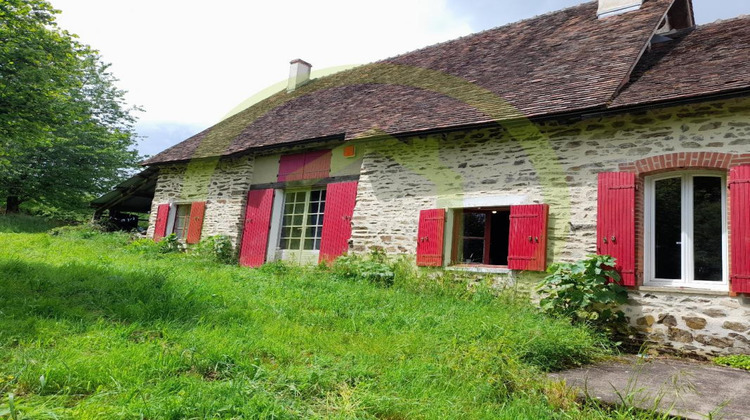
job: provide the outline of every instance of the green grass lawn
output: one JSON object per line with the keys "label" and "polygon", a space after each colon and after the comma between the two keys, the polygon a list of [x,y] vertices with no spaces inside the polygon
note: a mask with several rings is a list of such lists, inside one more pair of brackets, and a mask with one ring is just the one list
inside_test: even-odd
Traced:
{"label": "green grass lawn", "polygon": [[0,233],[0,416],[23,418],[377,418],[400,419],[425,418],[601,418],[618,415],[589,405],[580,406],[558,385],[546,383],[543,372],[586,362],[603,354],[604,342],[585,329],[545,317],[525,300],[507,291],[497,298],[486,292],[468,293],[464,287],[428,285],[429,278],[399,275],[391,288],[364,281],[342,280],[329,270],[271,265],[255,270],[212,263],[189,255],[145,253],[128,244],[127,234],[55,235],[44,233]]}

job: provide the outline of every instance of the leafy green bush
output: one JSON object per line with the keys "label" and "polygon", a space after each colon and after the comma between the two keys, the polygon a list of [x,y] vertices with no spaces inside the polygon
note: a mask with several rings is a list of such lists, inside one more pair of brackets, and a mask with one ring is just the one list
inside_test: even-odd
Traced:
{"label": "leafy green bush", "polygon": [[737,368],[741,369],[750,370],[750,355],[732,355],[730,356],[722,356],[718,357],[713,360],[715,364]]}
{"label": "leafy green bush", "polygon": [[395,275],[393,268],[388,262],[386,255],[381,251],[374,251],[367,257],[354,254],[340,257],[335,260],[332,267],[332,273],[337,277],[349,280],[362,280],[385,286],[393,286]]}
{"label": "leafy green bush", "polygon": [[281,260],[277,260],[272,262],[264,264],[257,269],[261,274],[265,274],[275,276],[282,276],[287,274],[295,268],[289,263],[285,261]]}
{"label": "leafy green bush", "polygon": [[547,270],[550,274],[538,285],[537,290],[541,296],[540,305],[543,311],[550,315],[569,318],[573,324],[588,324],[599,330],[609,334],[626,333],[627,319],[619,306],[627,302],[628,297],[626,289],[619,285],[620,276],[616,271],[610,268],[615,266],[615,258],[608,256],[589,255],[586,259],[573,263],[560,263],[554,264]]}
{"label": "leafy green bush", "polygon": [[176,235],[173,233],[163,238],[159,243],[158,241],[159,249],[160,253],[168,253],[183,252],[186,248],[184,244],[179,241]]}
{"label": "leafy green bush", "polygon": [[234,250],[229,237],[225,235],[215,235],[203,239],[197,244],[190,249],[195,255],[209,260],[224,264],[232,264],[236,262]]}
{"label": "leafy green bush", "polygon": [[155,255],[172,253],[183,252],[185,249],[185,245],[178,240],[175,234],[170,234],[162,239],[161,241],[157,242],[150,238],[139,238],[132,241],[125,247],[130,251],[144,255]]}
{"label": "leafy green bush", "polygon": [[139,238],[130,242],[126,247],[127,250],[140,254],[145,255],[156,255],[161,253],[161,247],[159,243],[150,238]]}

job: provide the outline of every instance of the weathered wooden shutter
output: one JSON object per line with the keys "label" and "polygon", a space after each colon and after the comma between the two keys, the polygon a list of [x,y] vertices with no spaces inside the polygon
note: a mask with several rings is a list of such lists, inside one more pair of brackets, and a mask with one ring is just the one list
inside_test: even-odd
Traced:
{"label": "weathered wooden shutter", "polygon": [[744,165],[731,168],[729,185],[730,191],[730,221],[731,265],[730,279],[731,291],[735,293],[750,293],[750,166]]}
{"label": "weathered wooden shutter", "polygon": [[303,179],[303,170],[305,163],[305,153],[299,154],[290,154],[281,156],[279,163],[279,170],[277,178],[278,182],[294,181]]}
{"label": "weathered wooden shutter", "polygon": [[547,231],[549,207],[547,204],[523,205],[511,206],[510,218],[508,268],[515,270],[542,271],[546,270]]}
{"label": "weathered wooden shutter", "polygon": [[200,241],[205,212],[206,202],[192,202],[190,210],[190,215],[186,240],[187,244],[194,244]]}
{"label": "weathered wooden shutter", "polygon": [[261,266],[265,262],[270,225],[271,212],[273,201],[274,189],[263,189],[249,191],[241,244],[240,249],[240,264],[244,266],[255,267]]}
{"label": "weathered wooden shutter", "polygon": [[319,261],[332,262],[335,258],[344,254],[348,248],[348,242],[351,236],[351,221],[355,205],[358,184],[355,180],[354,182],[347,182],[328,184],[327,188],[325,208],[321,241]]}
{"label": "weathered wooden shutter", "polygon": [[421,210],[418,229],[417,258],[417,266],[433,266],[438,267],[442,266],[443,260],[443,246],[445,219],[445,209],[433,209],[429,210]]}
{"label": "weathered wooden shutter", "polygon": [[295,154],[290,154],[281,156],[279,164],[279,172],[277,178],[278,182],[296,181],[301,180],[327,178],[330,173],[331,158],[332,154],[331,150],[320,150],[311,152]]}
{"label": "weathered wooden shutter", "polygon": [[305,157],[305,165],[303,171],[303,179],[316,179],[325,178],[330,175],[330,171],[332,151],[330,150],[321,150],[307,153]]}
{"label": "weathered wooden shutter", "polygon": [[166,236],[167,224],[169,217],[170,204],[160,204],[157,208],[157,214],[155,222],[154,236],[154,240],[158,242],[159,241]]}
{"label": "weathered wooden shutter", "polygon": [[621,284],[625,286],[636,286],[635,269],[635,197],[636,177],[635,173],[617,172],[600,173],[598,174],[597,234],[597,254],[602,255],[608,255],[616,258],[616,268],[622,279]]}

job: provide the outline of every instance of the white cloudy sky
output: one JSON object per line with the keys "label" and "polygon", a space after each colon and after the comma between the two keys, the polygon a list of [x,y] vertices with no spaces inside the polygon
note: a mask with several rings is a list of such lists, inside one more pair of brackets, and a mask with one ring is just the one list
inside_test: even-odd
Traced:
{"label": "white cloudy sky", "polygon": [[[580,3],[580,0],[380,0],[376,3],[347,0],[300,1],[217,0],[52,0],[52,4],[63,13],[57,18],[61,27],[79,35],[82,41],[99,50],[105,61],[112,63],[112,71],[120,80],[119,87],[128,91],[127,100],[146,109],[139,116],[138,132],[146,137],[139,147],[142,153],[153,154],[219,121],[234,107],[254,94],[286,79],[290,60],[298,57],[311,62],[316,70],[345,65],[366,63],[467,34]],[[750,12],[750,0],[693,0],[698,24]]]}

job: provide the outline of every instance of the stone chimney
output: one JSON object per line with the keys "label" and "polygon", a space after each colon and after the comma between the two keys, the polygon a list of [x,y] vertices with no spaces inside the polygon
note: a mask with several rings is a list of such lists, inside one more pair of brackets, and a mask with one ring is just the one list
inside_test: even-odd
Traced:
{"label": "stone chimney", "polygon": [[637,10],[641,7],[643,0],[598,0],[598,6],[597,17],[600,19],[624,13]]}
{"label": "stone chimney", "polygon": [[295,59],[290,62],[290,72],[288,82],[287,92],[293,92],[297,88],[303,85],[309,81],[312,64],[300,59]]}

